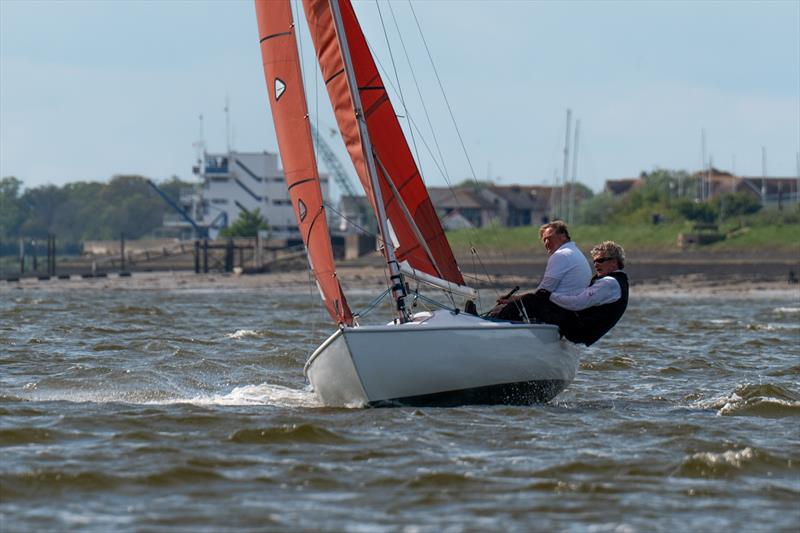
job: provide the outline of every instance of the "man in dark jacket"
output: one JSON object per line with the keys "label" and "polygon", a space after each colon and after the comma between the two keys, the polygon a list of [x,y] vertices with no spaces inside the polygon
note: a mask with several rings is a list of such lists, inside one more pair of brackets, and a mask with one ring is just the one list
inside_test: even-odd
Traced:
{"label": "man in dark jacket", "polygon": [[567,321],[562,328],[562,332],[567,339],[577,343],[583,343],[588,346],[594,343],[614,327],[627,308],[628,296],[628,277],[623,271],[625,259],[624,249],[612,241],[604,241],[590,251],[596,272],[588,287],[577,295],[565,295],[551,294],[549,298],[550,302],[561,308],[575,313],[577,319]]}

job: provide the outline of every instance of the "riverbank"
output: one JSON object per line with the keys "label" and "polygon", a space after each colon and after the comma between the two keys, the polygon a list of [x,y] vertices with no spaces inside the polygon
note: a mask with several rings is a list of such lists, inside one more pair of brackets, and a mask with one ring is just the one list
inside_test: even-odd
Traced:
{"label": "riverbank", "polygon": [[[313,282],[306,270],[258,274],[196,274],[189,272],[145,272],[123,277],[113,274],[100,278],[84,278],[76,275],[68,279],[39,280],[31,278],[15,282],[0,282],[0,294],[27,292],[112,290],[155,291],[205,290],[218,291],[272,289],[291,290],[313,288]],[[784,279],[752,276],[750,265],[739,269],[739,274],[731,273],[726,265],[704,264],[697,263],[686,265],[661,263],[659,274],[639,277],[631,273],[633,294],[639,296],[687,296],[796,297],[800,302],[800,284],[790,284]],[[472,284],[491,294],[494,288],[499,292],[518,285],[524,290],[531,290],[535,285],[544,265],[525,263],[513,263],[504,271],[495,270],[490,277],[491,283],[484,278],[478,283]],[[343,265],[337,270],[345,290],[382,290],[385,285],[386,275],[381,265]]]}

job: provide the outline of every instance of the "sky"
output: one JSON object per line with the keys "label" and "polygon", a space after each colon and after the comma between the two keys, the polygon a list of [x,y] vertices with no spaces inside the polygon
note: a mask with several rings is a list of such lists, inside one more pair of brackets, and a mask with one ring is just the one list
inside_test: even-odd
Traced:
{"label": "sky", "polygon": [[[659,168],[694,171],[703,167],[703,136],[707,162],[740,175],[760,176],[765,162],[768,176],[797,177],[800,146],[800,1],[627,1],[621,2],[464,0],[380,1],[353,2],[411,143],[416,146],[426,183],[438,186],[474,178],[506,184],[552,184],[563,172],[567,108],[580,123],[577,157],[572,149],[567,174],[599,191],[606,180],[632,177]],[[202,138],[209,153],[224,153],[229,142],[237,151],[277,151],[262,69],[254,8],[251,1],[0,0],[0,177],[16,176],[28,187],[82,180],[104,181],[117,174],[138,174],[157,179],[191,179],[197,141]],[[310,113],[326,132],[334,123],[307,34],[301,28],[300,36]],[[339,137],[325,136],[345,164],[350,165]],[[226,129],[226,98],[231,128]]]}

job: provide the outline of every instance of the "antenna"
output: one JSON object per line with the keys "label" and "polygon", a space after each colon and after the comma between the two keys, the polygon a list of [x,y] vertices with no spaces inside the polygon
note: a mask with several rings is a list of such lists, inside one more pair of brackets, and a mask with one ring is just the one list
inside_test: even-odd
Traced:
{"label": "antenna", "polygon": [[766,171],[767,164],[766,147],[762,145],[762,168],[761,191],[761,198],[762,206],[766,208],[766,177],[767,169]]}
{"label": "antenna", "polygon": [[227,93],[226,93],[224,110],[226,122],[226,141],[227,151],[230,152],[231,150],[230,121],[230,116],[229,97]]}
{"label": "antenna", "polygon": [[196,160],[198,165],[202,165],[205,150],[204,131],[204,117],[202,113],[198,115],[199,124],[198,139],[193,143],[196,153]]}
{"label": "antenna", "polygon": [[570,136],[571,114],[571,109],[567,108],[566,129],[564,155],[564,161],[560,197],[559,215],[564,216],[564,196],[565,188],[568,178],[568,168],[569,146]]}
{"label": "antenna", "polygon": [[796,175],[796,182],[795,199],[795,203],[800,204],[800,151],[796,155],[797,164]]}

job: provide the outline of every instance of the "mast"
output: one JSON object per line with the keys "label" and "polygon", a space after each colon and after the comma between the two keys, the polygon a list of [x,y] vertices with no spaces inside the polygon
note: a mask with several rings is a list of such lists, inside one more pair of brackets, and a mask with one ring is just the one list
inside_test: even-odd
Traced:
{"label": "mast", "polygon": [[378,224],[383,242],[385,255],[390,274],[392,295],[396,302],[400,322],[404,323],[410,320],[409,314],[405,307],[406,290],[391,238],[371,142],[365,119],[360,97],[358,93],[358,87],[342,19],[338,0],[329,0],[337,37],[341,50],[348,84],[356,115],[356,120],[359,128],[366,165],[372,187],[377,214]]}
{"label": "mast", "polygon": [[560,197],[559,198],[559,212],[561,219],[565,218],[565,187],[568,181],[569,144],[570,140],[571,112],[569,108],[567,110],[565,143],[564,150],[564,158]]}
{"label": "mast", "polygon": [[578,150],[580,123],[580,119],[576,119],[575,126],[573,148],[572,175],[569,193],[569,202],[568,221],[570,224],[574,223],[575,197],[575,192],[577,176]]}

